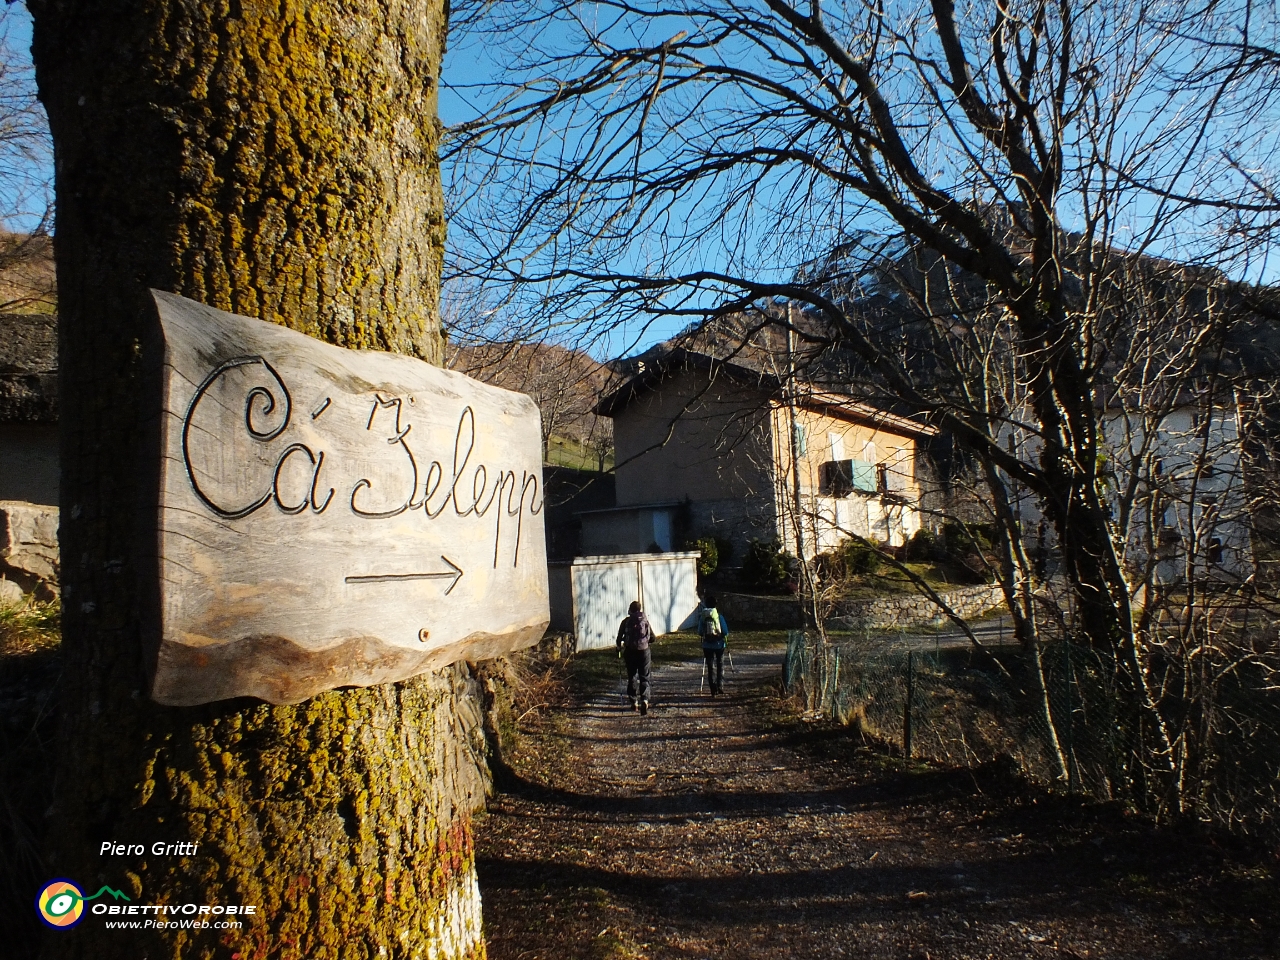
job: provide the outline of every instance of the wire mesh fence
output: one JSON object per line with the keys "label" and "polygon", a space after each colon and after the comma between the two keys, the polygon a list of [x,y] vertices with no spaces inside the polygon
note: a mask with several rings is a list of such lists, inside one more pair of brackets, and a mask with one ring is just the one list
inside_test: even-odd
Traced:
{"label": "wire mesh fence", "polygon": [[1245,833],[1280,833],[1280,693],[1270,672],[1253,659],[1198,649],[1193,657],[1154,650],[1150,675],[1173,756],[1145,757],[1135,732],[1140,722],[1124,711],[1123,677],[1113,655],[1063,640],[1044,645],[1039,666],[1018,646],[997,647],[984,656],[974,648],[868,637],[823,643],[814,633],[791,631],[783,666],[785,688],[809,711],[824,714],[903,755],[958,766],[973,766],[1009,756],[1029,777],[1099,798],[1131,800],[1142,792],[1155,812],[1189,814],[1223,823]]}
{"label": "wire mesh fence", "polygon": [[1052,765],[1046,757],[1047,730],[1037,730],[1034,716],[1023,705],[1027,692],[995,663],[983,664],[964,649],[919,646],[911,648],[874,641],[819,642],[814,635],[792,630],[784,663],[784,678],[788,691],[802,699],[807,710],[824,714],[890,746],[894,751],[943,763],[963,765],[983,763],[1002,755],[1013,756],[1028,773],[1050,777]]}

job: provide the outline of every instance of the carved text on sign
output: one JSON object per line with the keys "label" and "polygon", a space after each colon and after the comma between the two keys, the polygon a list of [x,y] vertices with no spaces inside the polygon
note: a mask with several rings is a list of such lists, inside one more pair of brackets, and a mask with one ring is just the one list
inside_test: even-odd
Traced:
{"label": "carved text on sign", "polygon": [[244,694],[290,703],[328,688],[401,679],[461,658],[482,659],[538,641],[548,621],[541,471],[541,430],[532,400],[402,356],[337,348],[274,325],[224,313],[167,294],[155,293],[163,340],[162,478],[158,508],[159,626],[151,696],[164,703],[194,703]]}
{"label": "carved text on sign", "polygon": [[[229,481],[217,477],[219,463],[254,463],[237,456],[243,443],[268,445],[282,436],[293,418],[293,396],[283,378],[262,356],[236,358],[219,365],[198,387],[182,424],[183,461],[194,494],[216,515],[227,520],[242,519],[271,504],[283,515],[324,514],[339,493],[353,515],[368,520],[386,519],[417,510],[426,523],[437,519],[449,508],[458,518],[492,519],[494,567],[499,565],[504,516],[516,525],[509,549],[511,565],[519,563],[520,539],[527,518],[540,514],[539,473],[502,467],[472,463],[477,430],[476,413],[470,405],[461,410],[448,453],[415,455],[410,412],[416,398],[373,394],[365,426],[371,459],[352,463],[326,461],[326,450],[301,442],[289,443],[259,470],[239,473]],[[399,463],[397,475],[376,479],[364,475],[382,443],[392,448]],[[228,425],[226,411],[236,409],[225,397],[243,394],[243,417],[238,425]],[[315,422],[328,412],[330,423],[335,418],[333,397],[325,396],[313,410],[310,420]],[[253,383],[253,371],[260,371],[266,383]],[[372,579],[360,576],[349,583]]]}

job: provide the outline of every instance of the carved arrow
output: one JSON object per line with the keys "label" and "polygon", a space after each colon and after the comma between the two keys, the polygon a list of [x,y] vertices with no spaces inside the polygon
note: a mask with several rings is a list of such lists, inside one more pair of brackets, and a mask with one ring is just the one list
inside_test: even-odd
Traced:
{"label": "carved arrow", "polygon": [[453,579],[444,593],[445,597],[451,593],[463,575],[463,570],[442,554],[441,560],[451,568],[451,572],[384,574],[349,576],[345,577],[345,583],[374,583],[439,579]]}

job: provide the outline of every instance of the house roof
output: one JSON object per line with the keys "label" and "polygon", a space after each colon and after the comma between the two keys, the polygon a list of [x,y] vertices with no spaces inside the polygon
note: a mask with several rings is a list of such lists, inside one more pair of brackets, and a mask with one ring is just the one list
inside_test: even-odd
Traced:
{"label": "house roof", "polygon": [[[614,417],[640,396],[656,389],[661,382],[679,371],[700,371],[711,377],[726,376],[738,382],[758,389],[774,402],[783,400],[783,383],[780,378],[742,363],[717,358],[707,354],[682,348],[676,348],[665,352],[646,355],[635,363],[636,372],[619,387],[602,398],[593,410],[601,416]],[[798,406],[840,419],[910,436],[929,437],[938,434],[936,428],[878,408],[847,395],[819,388],[801,381],[794,400]]]}
{"label": "house roof", "polygon": [[603,397],[593,409],[600,416],[613,417],[639,396],[656,388],[659,383],[679,371],[700,371],[712,376],[725,375],[739,382],[757,386],[770,393],[780,390],[781,384],[776,377],[734,362],[715,358],[707,354],[680,348],[676,348],[661,352],[651,352],[634,361],[635,373],[617,388]]}
{"label": "house roof", "polygon": [[863,423],[892,432],[920,437],[933,437],[939,433],[937,428],[856,400],[846,395],[816,390],[807,394],[803,393],[797,397],[798,406],[852,422]]}
{"label": "house roof", "polygon": [[57,317],[50,315],[0,315],[0,422],[58,422],[57,358]]}

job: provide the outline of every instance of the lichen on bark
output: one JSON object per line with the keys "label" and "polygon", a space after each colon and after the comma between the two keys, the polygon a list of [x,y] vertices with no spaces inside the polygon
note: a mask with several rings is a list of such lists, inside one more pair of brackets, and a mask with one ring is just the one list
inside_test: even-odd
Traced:
{"label": "lichen on bark", "polygon": [[[482,799],[486,778],[476,683],[462,666],[396,685],[329,692],[296,706],[275,707],[245,700],[187,708],[163,708],[145,699],[144,604],[151,571],[142,560],[149,478],[142,362],[148,287],[170,290],[220,308],[281,323],[343,346],[394,350],[437,362],[441,348],[437,313],[444,221],[437,155],[436,85],[446,26],[442,1],[317,0],[274,3],[183,0],[31,0],[38,81],[55,140],[63,446],[64,707],[50,863],[84,884],[122,886],[135,903],[255,904],[242,930],[110,930],[91,923],[47,937],[44,956],[94,958],[341,958],[482,956],[469,815]],[[99,856],[104,843],[195,842],[196,856]]]}

